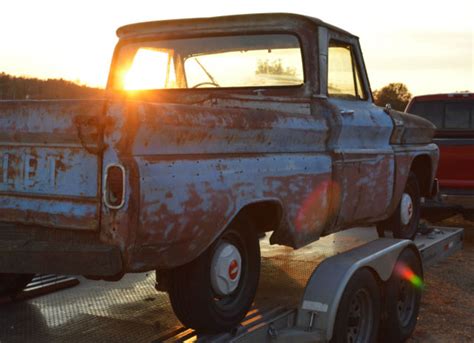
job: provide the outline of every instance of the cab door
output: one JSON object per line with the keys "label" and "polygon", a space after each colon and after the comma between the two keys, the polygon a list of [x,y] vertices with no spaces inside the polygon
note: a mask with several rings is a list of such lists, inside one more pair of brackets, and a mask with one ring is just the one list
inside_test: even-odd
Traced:
{"label": "cab door", "polygon": [[378,218],[383,216],[390,203],[393,193],[394,171],[394,154],[389,142],[393,125],[390,117],[372,103],[366,75],[362,73],[365,69],[362,63],[358,42],[354,37],[346,39],[340,35],[328,39],[327,72],[327,90],[328,100],[336,111],[340,127],[334,141],[334,153],[340,157],[339,162],[341,189],[341,205],[338,221],[339,225],[346,226],[360,222],[374,221]]}

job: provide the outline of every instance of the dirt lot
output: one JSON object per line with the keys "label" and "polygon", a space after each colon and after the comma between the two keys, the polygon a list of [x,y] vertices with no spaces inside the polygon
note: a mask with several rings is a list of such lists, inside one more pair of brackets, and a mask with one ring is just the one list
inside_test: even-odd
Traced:
{"label": "dirt lot", "polygon": [[429,268],[425,272],[426,285],[416,330],[410,342],[474,342],[474,222],[466,222],[457,216],[436,225],[465,227],[464,249],[438,264]]}

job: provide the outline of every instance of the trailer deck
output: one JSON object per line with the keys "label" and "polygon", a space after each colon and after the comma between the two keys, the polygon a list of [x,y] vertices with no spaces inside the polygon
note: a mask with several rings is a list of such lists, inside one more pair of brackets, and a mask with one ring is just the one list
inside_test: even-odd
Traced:
{"label": "trailer deck", "polygon": [[[31,299],[0,305],[0,342],[23,342],[27,341],[44,342],[64,341],[83,342],[131,342],[192,341],[221,342],[236,341],[260,341],[262,337],[277,333],[271,331],[290,322],[295,314],[308,279],[320,262],[327,258],[377,239],[376,229],[372,228],[357,228],[333,234],[299,250],[277,246],[269,246],[267,237],[261,240],[262,260],[262,269],[259,287],[254,305],[240,326],[234,332],[211,336],[198,336],[193,330],[182,327],[174,315],[166,293],[156,291],[154,287],[155,281],[154,273],[128,274],[120,282],[91,281],[78,276],[81,284],[73,288]],[[429,234],[417,236],[416,243],[422,255],[425,267],[432,264],[462,248],[463,229],[435,227]]]}

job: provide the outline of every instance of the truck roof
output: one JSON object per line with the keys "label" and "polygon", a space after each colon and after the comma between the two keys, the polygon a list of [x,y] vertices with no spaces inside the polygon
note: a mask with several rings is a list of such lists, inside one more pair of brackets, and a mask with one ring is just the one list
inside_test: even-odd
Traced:
{"label": "truck roof", "polygon": [[466,99],[474,99],[474,93],[464,92],[459,92],[457,93],[450,93],[430,94],[424,95],[414,96],[411,102],[413,102],[413,100],[422,101],[437,101],[441,100]]}
{"label": "truck roof", "polygon": [[315,18],[303,15],[287,13],[262,13],[258,14],[251,14],[224,16],[201,18],[179,19],[145,22],[132,24],[121,27],[116,31],[119,38],[130,38],[158,34],[172,34],[195,33],[210,34],[224,31],[237,33],[241,31],[249,31],[249,28],[253,30],[274,28],[275,30],[290,29],[297,29],[306,25],[323,26],[356,38],[357,37],[346,31]]}

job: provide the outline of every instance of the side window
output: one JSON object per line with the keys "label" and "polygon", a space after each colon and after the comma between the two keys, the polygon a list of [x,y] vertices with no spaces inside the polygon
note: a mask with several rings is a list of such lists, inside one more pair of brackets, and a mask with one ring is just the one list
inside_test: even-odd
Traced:
{"label": "side window", "polygon": [[349,44],[331,42],[329,47],[328,56],[328,96],[352,99],[366,99],[366,95],[362,84],[359,70],[360,69],[356,62],[352,48]]}

